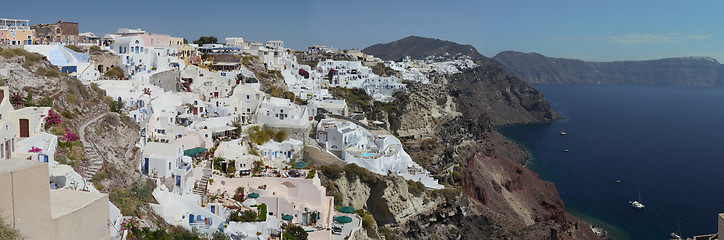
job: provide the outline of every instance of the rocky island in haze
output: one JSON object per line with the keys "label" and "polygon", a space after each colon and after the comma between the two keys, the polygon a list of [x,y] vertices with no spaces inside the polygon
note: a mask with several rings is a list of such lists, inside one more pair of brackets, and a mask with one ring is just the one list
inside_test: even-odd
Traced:
{"label": "rocky island in haze", "polygon": [[724,66],[715,59],[708,57],[686,57],[639,61],[590,62],[573,59],[547,57],[537,53],[525,53],[510,51],[503,51],[492,58],[500,63],[505,70],[529,83],[544,84],[596,84],[670,86],[724,86]]}

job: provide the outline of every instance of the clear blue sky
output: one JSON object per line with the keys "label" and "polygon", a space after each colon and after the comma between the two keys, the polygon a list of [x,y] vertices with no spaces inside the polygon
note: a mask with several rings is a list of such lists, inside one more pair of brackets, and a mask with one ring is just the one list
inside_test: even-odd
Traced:
{"label": "clear blue sky", "polygon": [[155,0],[114,2],[108,1],[37,1],[6,1],[0,5],[0,17],[28,19],[34,24],[55,22],[59,20],[79,22],[81,32],[91,31],[99,35],[112,32],[121,27],[140,28],[153,32],[168,34],[194,40],[201,36],[214,35],[222,41],[224,37],[240,36],[247,40],[265,41],[275,39],[284,40],[287,47],[304,50],[308,44],[321,44],[341,48],[363,48],[376,43],[393,41],[411,35],[438,38],[475,46],[482,54],[491,57],[504,50],[535,52],[554,57],[576,58],[590,61],[633,60],[688,56],[712,56],[724,63],[724,45],[722,40],[724,3],[717,1],[528,1],[485,0],[481,1],[377,1],[252,1],[159,1]]}

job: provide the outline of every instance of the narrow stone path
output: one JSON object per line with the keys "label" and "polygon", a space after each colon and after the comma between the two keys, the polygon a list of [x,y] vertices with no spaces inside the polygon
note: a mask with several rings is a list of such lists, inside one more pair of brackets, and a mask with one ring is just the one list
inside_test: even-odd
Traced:
{"label": "narrow stone path", "polygon": [[96,151],[91,145],[85,135],[85,129],[92,123],[97,121],[110,112],[104,111],[91,118],[91,119],[82,124],[79,128],[79,135],[80,139],[84,144],[84,151],[86,156],[88,160],[81,166],[81,170],[80,174],[84,179],[89,180],[103,167],[103,160],[98,156]]}

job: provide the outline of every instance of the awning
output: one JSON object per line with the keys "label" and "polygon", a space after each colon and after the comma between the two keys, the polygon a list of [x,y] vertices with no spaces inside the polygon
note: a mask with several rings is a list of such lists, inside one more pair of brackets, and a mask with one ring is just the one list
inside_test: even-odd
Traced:
{"label": "awning", "polygon": [[197,154],[202,153],[208,150],[209,149],[198,147],[190,149],[187,150],[184,150],[184,155],[190,157]]}
{"label": "awning", "polygon": [[282,215],[282,217],[281,217],[283,220],[290,221],[294,218],[292,215],[288,215],[284,214],[286,215]]}

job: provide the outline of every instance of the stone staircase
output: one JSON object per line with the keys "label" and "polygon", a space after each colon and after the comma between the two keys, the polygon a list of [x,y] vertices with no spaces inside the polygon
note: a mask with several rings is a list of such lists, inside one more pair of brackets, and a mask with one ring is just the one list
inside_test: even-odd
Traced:
{"label": "stone staircase", "polygon": [[97,108],[92,109],[82,117],[80,117],[73,120],[77,120],[81,119],[82,123],[78,134],[83,142],[84,150],[87,160],[83,161],[83,163],[76,170],[83,178],[87,180],[91,180],[94,175],[101,170],[104,164],[103,160],[97,151],[94,147],[92,140],[87,139],[84,132],[86,127],[93,124],[99,117],[108,113],[107,109],[95,107]]}
{"label": "stone staircase", "polygon": [[49,150],[52,143],[50,139],[46,138],[44,138],[41,146],[41,149],[45,150]]}
{"label": "stone staircase", "polygon": [[207,191],[208,181],[210,178],[212,174],[212,170],[208,168],[204,168],[203,173],[203,175],[201,179],[195,186],[193,190],[194,195],[195,194],[201,195],[203,196]]}
{"label": "stone staircase", "polygon": [[81,175],[84,179],[89,180],[103,167],[103,160],[98,156],[96,152],[90,144],[84,144],[84,149],[86,156],[88,159],[81,167],[82,171]]}

